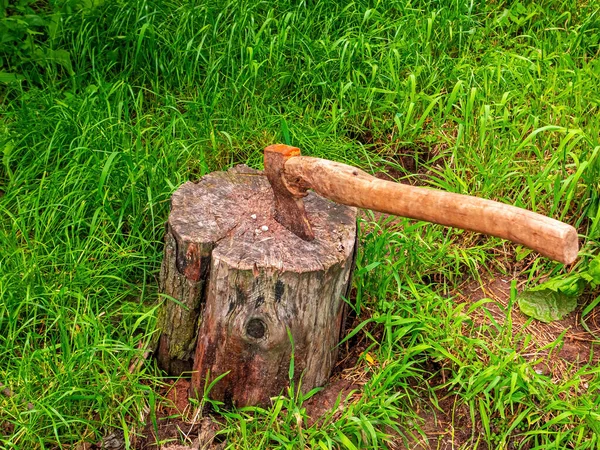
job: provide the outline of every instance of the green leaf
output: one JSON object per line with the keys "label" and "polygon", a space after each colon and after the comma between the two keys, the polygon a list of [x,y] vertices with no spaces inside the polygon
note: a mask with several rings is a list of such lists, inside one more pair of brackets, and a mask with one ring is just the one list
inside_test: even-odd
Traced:
{"label": "green leaf", "polygon": [[291,141],[290,137],[289,128],[285,118],[281,117],[281,130],[283,139],[285,144],[287,145],[291,145]]}
{"label": "green leaf", "polygon": [[57,64],[61,66],[66,70],[69,75],[74,75],[70,55],[68,51],[60,49],[56,50],[48,49],[43,49],[39,48],[34,51],[34,55],[40,63],[52,62]]}
{"label": "green leaf", "polygon": [[600,305],[600,296],[598,296],[590,303],[586,307],[583,311],[582,310],[581,317],[582,319],[586,317],[599,303]]}
{"label": "green leaf", "polygon": [[562,293],[569,296],[579,296],[585,287],[585,283],[582,279],[581,275],[576,274],[563,278],[553,278],[535,287],[530,289],[530,291],[539,291],[550,290],[550,291]]}
{"label": "green leaf", "polygon": [[94,9],[101,6],[105,3],[105,0],[76,0],[72,3],[74,3],[76,7],[86,12],[92,11]]}
{"label": "green leaf", "polygon": [[591,277],[594,283],[599,284],[600,284],[600,256],[598,256],[590,262],[588,269],[588,273]]}
{"label": "green leaf", "polygon": [[519,246],[517,246],[516,251],[516,261],[521,261],[526,257],[532,252],[532,250],[525,247]]}
{"label": "green leaf", "polygon": [[48,59],[52,60],[63,67],[70,76],[74,75],[74,73],[71,62],[70,53],[65,50],[48,50],[47,55]]}
{"label": "green leaf", "polygon": [[10,83],[14,82],[25,79],[22,75],[0,71],[0,83]]}
{"label": "green leaf", "polygon": [[49,20],[47,26],[48,30],[48,34],[51,41],[53,41],[57,39],[61,24],[61,20],[62,16],[60,12],[57,12],[49,16]]}
{"label": "green leaf", "polygon": [[589,426],[596,434],[600,434],[600,415],[589,412],[591,413],[585,416],[586,421]]}
{"label": "green leaf", "polygon": [[344,447],[350,450],[357,450],[357,448],[350,440],[341,430],[337,430],[337,435]]}
{"label": "green leaf", "polygon": [[516,296],[521,311],[525,314],[546,323],[561,319],[577,307],[577,297],[560,292],[556,292],[550,289],[545,289],[539,290],[538,288],[525,291]]}

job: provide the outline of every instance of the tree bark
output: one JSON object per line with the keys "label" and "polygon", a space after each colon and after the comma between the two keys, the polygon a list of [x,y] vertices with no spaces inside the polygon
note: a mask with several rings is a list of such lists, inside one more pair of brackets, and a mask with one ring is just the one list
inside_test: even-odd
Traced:
{"label": "tree bark", "polygon": [[244,166],[238,166],[226,172],[213,172],[196,183],[185,183],[173,195],[165,242],[165,253],[160,278],[161,291],[167,297],[159,318],[161,333],[157,355],[160,366],[171,374],[177,375],[192,369],[192,395],[201,396],[206,386],[221,374],[227,374],[212,387],[209,396],[230,406],[265,405],[291,382],[290,377],[305,392],[326,382],[335,363],[345,315],[344,297],[350,288],[356,240],[356,209],[329,201],[311,192],[305,199],[307,213],[316,237],[312,242],[303,241],[273,219],[273,194],[266,177],[260,172]]}

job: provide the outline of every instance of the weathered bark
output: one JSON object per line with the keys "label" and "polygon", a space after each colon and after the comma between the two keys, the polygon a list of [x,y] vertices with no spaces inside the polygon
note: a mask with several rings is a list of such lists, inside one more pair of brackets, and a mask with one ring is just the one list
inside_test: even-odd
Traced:
{"label": "weathered bark", "polygon": [[212,242],[204,242],[179,236],[169,223],[166,230],[164,256],[160,276],[160,292],[164,294],[166,302],[160,312],[158,321],[161,333],[158,343],[157,358],[160,366],[170,374],[177,376],[192,370],[197,334],[198,319],[204,302],[203,296],[210,263],[210,252],[212,248]]}
{"label": "weathered bark", "polygon": [[356,235],[356,209],[336,204],[311,193],[305,200],[307,213],[316,237],[311,243],[300,239],[273,219],[273,193],[263,173],[240,165],[226,172],[215,172],[204,177],[197,183],[186,183],[173,194],[165,245],[165,256],[161,273],[161,291],[177,301],[166,300],[160,319],[162,331],[157,354],[160,366],[175,375],[189,369],[193,361],[192,389],[194,395],[202,395],[205,385],[220,375],[229,372],[211,390],[210,397],[231,405],[268,404],[270,398],[280,393],[289,383],[289,369],[293,348],[294,379],[306,391],[325,383],[335,363],[345,312],[345,303],[341,297],[347,293],[350,282]]}

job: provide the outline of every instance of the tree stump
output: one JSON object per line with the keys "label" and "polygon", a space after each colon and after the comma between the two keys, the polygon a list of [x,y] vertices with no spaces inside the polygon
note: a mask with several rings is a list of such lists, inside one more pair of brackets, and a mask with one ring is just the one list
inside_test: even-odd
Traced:
{"label": "tree stump", "polygon": [[159,318],[161,333],[157,355],[160,367],[175,376],[192,369],[192,395],[201,396],[206,385],[220,375],[228,373],[214,385],[209,396],[230,406],[265,405],[288,385],[291,357],[294,363],[293,378],[305,392],[326,382],[335,363],[345,317],[345,303],[342,298],[349,293],[356,241],[356,209],[336,204],[311,192],[305,199],[306,211],[317,238],[311,242],[303,241],[273,219],[273,193],[264,173],[242,166],[238,166],[228,171],[211,173],[196,183],[187,182],[173,194],[165,241],[165,252],[160,277],[160,288],[167,298]]}

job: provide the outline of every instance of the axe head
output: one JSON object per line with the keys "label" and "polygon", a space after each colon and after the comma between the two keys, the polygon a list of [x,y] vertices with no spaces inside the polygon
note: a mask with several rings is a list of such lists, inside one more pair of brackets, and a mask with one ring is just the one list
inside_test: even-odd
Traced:
{"label": "axe head", "polygon": [[282,144],[275,144],[264,149],[264,171],[268,179],[273,190],[274,196],[275,212],[274,217],[279,223],[302,239],[309,241],[314,239],[314,234],[308,220],[302,198],[307,195],[306,190],[299,190],[290,187],[286,181],[284,173],[285,164],[288,159],[296,156],[300,156],[300,149]]}

